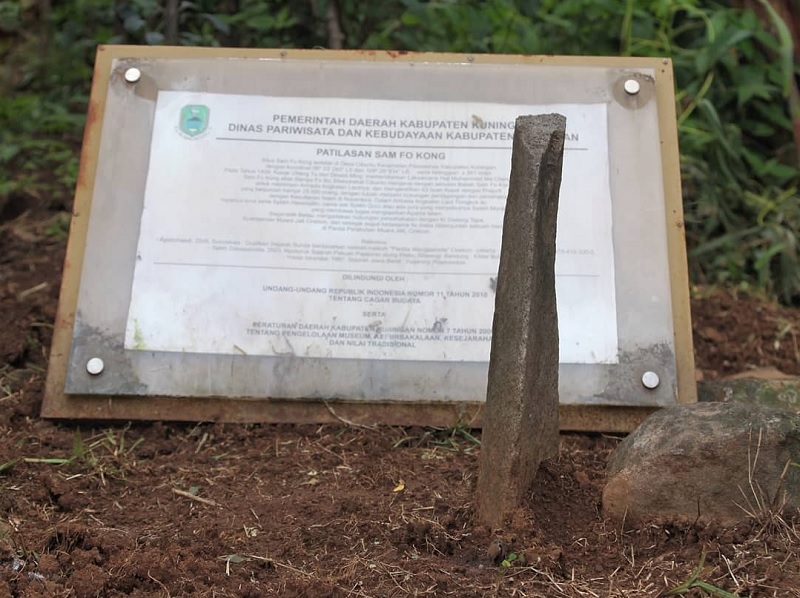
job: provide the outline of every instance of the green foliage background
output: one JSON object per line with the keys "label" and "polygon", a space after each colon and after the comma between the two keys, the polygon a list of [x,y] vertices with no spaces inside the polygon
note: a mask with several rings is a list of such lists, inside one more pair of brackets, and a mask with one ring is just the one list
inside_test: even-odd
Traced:
{"label": "green foliage background", "polygon": [[800,267],[797,238],[800,227],[800,162],[797,137],[800,133],[800,68],[787,14],[800,14],[800,0],[758,0],[721,3],[710,0],[389,0],[382,2],[343,0],[0,0],[0,53],[4,64],[0,79],[0,212],[14,198],[60,211],[69,207],[77,170],[79,148],[96,45],[117,43],[265,47],[336,47],[427,51],[599,55],[668,56],[674,63],[684,199],[691,274],[695,282],[745,285],[777,296],[786,302],[800,302]]}

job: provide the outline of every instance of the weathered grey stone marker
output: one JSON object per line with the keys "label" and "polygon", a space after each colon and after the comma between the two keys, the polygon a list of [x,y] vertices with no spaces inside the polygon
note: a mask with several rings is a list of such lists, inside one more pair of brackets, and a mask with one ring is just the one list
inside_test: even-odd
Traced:
{"label": "weathered grey stone marker", "polygon": [[531,485],[541,461],[557,453],[559,432],[558,405],[559,344],[555,284],[556,227],[565,137],[566,118],[558,114],[517,117],[515,129],[509,189],[505,213],[496,296],[476,503],[478,519],[484,525],[497,528],[517,506]]}

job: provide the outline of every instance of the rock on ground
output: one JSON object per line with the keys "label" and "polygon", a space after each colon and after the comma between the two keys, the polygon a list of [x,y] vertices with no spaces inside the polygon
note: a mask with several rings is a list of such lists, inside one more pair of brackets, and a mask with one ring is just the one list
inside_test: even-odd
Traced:
{"label": "rock on ground", "polygon": [[703,402],[736,402],[750,404],[756,403],[765,406],[789,411],[800,412],[800,378],[794,377],[770,378],[768,379],[745,376],[756,375],[755,371],[726,379],[710,381],[699,381],[697,385],[698,391],[698,401]]}
{"label": "rock on ground", "polygon": [[610,458],[607,482],[603,492],[603,509],[608,516],[636,523],[647,521],[668,521],[686,518],[715,521],[724,524],[733,524],[751,515],[759,517],[784,510],[800,508],[800,414],[751,404],[727,403],[698,403],[667,408],[653,414],[622,442]]}

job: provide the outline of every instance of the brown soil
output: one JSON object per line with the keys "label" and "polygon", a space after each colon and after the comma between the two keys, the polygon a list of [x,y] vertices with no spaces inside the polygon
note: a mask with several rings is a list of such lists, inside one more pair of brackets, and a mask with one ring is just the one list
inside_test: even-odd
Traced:
{"label": "brown soil", "polygon": [[[599,505],[607,458],[620,439],[601,435],[562,434],[560,457],[542,465],[535,488],[511,524],[493,535],[474,523],[472,510],[479,446],[469,431],[387,427],[373,430],[343,426],[180,425],[164,423],[126,425],[51,423],[38,417],[64,250],[58,215],[24,215],[0,223],[0,596],[475,596],[659,596],[693,578],[695,587],[682,595],[706,596],[716,587],[738,596],[800,596],[800,539],[792,522],[750,521],[732,530],[681,522],[634,529],[603,519]],[[700,290],[692,301],[697,364],[710,379],[761,365],[800,375],[797,341],[800,313],[740,293]],[[491,561],[487,551],[498,543],[519,558]]]}

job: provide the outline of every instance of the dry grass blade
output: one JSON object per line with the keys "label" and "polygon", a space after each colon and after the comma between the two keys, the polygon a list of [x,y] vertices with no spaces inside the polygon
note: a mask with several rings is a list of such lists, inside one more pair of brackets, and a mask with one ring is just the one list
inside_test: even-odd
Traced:
{"label": "dry grass blade", "polygon": [[220,507],[221,505],[212,499],[208,499],[198,496],[187,491],[181,490],[177,488],[172,488],[172,493],[190,500],[211,506]]}
{"label": "dry grass blade", "polygon": [[757,537],[775,533],[792,535],[796,530],[783,518],[788,502],[788,497],[784,489],[786,477],[793,464],[789,459],[785,464],[774,491],[771,497],[766,494],[756,478],[756,468],[762,444],[762,430],[759,431],[755,454],[751,460],[750,443],[748,447],[748,483],[750,491],[749,495],[739,486],[739,490],[744,500],[745,505],[738,505],[748,517],[760,525],[760,530]]}
{"label": "dry grass blade", "polygon": [[336,413],[336,412],[333,408],[328,401],[323,401],[324,405],[333,417],[340,422],[348,426],[372,431],[376,430],[378,426],[357,423],[343,417]]}

